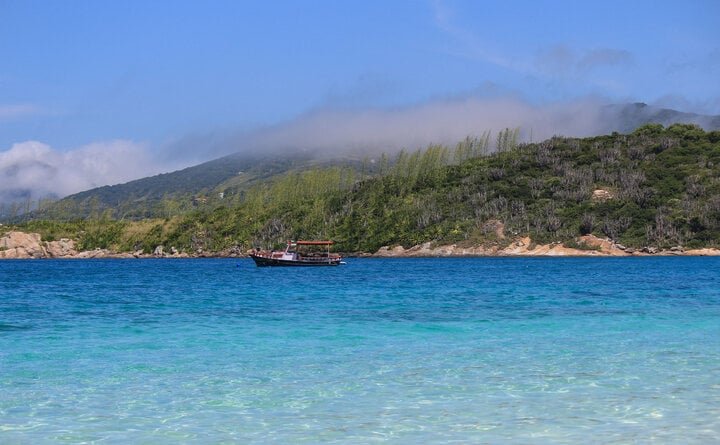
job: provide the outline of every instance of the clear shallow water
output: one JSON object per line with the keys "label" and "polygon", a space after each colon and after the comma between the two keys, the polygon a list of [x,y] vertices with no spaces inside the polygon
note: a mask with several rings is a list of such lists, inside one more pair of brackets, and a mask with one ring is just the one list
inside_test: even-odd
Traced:
{"label": "clear shallow water", "polygon": [[612,259],[558,258],[490,259],[352,259],[343,268],[258,269],[248,260],[0,261],[0,443],[361,443],[717,443],[720,439],[720,258],[646,258]]}

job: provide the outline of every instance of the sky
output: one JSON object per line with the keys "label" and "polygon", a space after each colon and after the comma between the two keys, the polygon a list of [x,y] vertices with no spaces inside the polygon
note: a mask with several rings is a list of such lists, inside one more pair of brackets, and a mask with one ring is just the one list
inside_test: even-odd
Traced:
{"label": "sky", "polygon": [[538,135],[565,133],[590,134],[597,117],[597,106],[610,103],[640,102],[704,114],[720,114],[720,2],[714,0],[677,2],[663,1],[467,1],[455,0],[375,1],[220,1],[0,0],[0,193],[20,187],[61,195],[170,170],[238,151],[321,147],[331,151],[376,146],[389,149],[459,139],[469,133],[531,124]]}

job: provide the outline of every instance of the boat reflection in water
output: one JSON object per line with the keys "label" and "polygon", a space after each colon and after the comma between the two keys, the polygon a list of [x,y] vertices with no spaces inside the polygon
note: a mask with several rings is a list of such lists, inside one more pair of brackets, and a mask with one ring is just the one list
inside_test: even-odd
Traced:
{"label": "boat reflection in water", "polygon": [[340,254],[330,253],[330,247],[334,241],[289,241],[284,251],[262,251],[257,249],[250,254],[255,263],[258,267],[275,266],[336,266],[344,263]]}

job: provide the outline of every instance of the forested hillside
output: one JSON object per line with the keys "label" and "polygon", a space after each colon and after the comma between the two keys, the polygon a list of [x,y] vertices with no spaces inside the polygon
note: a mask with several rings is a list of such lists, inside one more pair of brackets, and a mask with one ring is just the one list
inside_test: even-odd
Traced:
{"label": "forested hillside", "polygon": [[720,131],[706,132],[694,125],[678,124],[666,128],[650,123],[629,134],[617,134],[582,139],[558,137],[536,144],[516,144],[512,131],[504,131],[497,139],[498,151],[488,155],[488,138],[469,138],[452,147],[434,146],[415,152],[401,152],[391,159],[385,156],[375,159],[367,169],[336,166],[291,172],[252,186],[213,206],[172,217],[140,221],[117,220],[109,217],[64,223],[41,221],[28,222],[23,228],[42,232],[46,237],[77,236],[83,248],[106,247],[121,250],[152,249],[159,244],[187,251],[217,251],[234,246],[243,249],[275,246],[288,239],[334,238],[342,251],[374,251],[385,245],[410,246],[429,241],[439,243],[502,244],[520,236],[530,236],[535,242],[563,242],[571,245],[577,236],[592,233],[629,246],[686,247],[720,246]]}
{"label": "forested hillside", "polygon": [[[354,166],[360,177],[377,172],[378,163],[363,162],[363,154],[351,153],[347,147],[337,147],[337,151],[320,156],[310,150],[294,150],[292,155],[288,153],[283,154],[278,151],[246,150],[181,170],[140,179],[121,184],[101,187],[85,191],[56,200],[47,197],[37,200],[31,200],[32,191],[23,189],[20,185],[13,185],[12,192],[29,198],[12,202],[0,202],[0,222],[38,219],[66,220],[73,218],[96,218],[103,213],[114,219],[128,219],[135,220],[160,217],[165,218],[172,217],[194,210],[206,210],[215,206],[221,201],[236,194],[242,194],[253,186],[289,172],[331,165]],[[630,133],[644,124],[657,123],[668,126],[674,123],[696,124],[708,131],[720,130],[720,116],[702,115],[651,106],[641,103],[608,105],[601,107],[598,126],[594,129],[601,134],[615,132]],[[12,178],[21,165],[10,164],[0,170],[0,177]],[[491,143],[496,142],[497,136],[493,133]],[[487,131],[481,139],[491,137]]]}

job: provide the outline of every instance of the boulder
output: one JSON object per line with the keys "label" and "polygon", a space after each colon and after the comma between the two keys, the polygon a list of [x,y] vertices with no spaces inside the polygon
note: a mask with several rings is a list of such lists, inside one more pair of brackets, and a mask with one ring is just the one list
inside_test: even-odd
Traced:
{"label": "boulder", "polygon": [[15,231],[11,231],[0,237],[0,258],[17,258],[21,259],[34,258],[43,258],[47,257],[47,252],[42,244],[40,235],[36,233],[27,233]]}
{"label": "boulder", "polygon": [[591,200],[595,202],[602,202],[610,200],[614,198],[615,197],[614,193],[608,190],[604,189],[597,189],[592,192],[592,195]]}
{"label": "boulder", "polygon": [[48,257],[53,258],[61,258],[72,257],[78,254],[76,249],[74,240],[69,239],[65,238],[62,238],[58,241],[44,242]]}
{"label": "boulder", "polygon": [[402,246],[398,246],[391,248],[388,246],[382,246],[375,254],[375,256],[382,257],[391,257],[404,256],[406,250]]}

